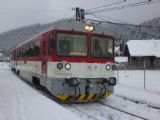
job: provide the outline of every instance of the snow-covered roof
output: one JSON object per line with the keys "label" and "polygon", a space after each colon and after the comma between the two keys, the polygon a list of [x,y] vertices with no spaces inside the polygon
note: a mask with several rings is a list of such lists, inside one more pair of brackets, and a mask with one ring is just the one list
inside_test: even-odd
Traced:
{"label": "snow-covered roof", "polygon": [[131,56],[151,56],[160,57],[160,40],[129,40],[126,44],[128,47],[129,52]]}

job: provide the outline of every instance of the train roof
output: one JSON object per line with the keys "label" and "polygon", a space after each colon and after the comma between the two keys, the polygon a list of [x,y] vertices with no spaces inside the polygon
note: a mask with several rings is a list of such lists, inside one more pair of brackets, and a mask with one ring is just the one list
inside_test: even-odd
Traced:
{"label": "train roof", "polygon": [[93,24],[89,23],[73,22],[58,22],[56,23],[55,23],[50,27],[47,29],[34,36],[27,40],[17,46],[16,47],[16,48],[19,47],[24,44],[30,41],[30,40],[38,38],[39,36],[50,31],[55,30],[69,30],[81,32],[88,32],[84,29],[86,25],[92,25],[96,28],[95,29],[93,32],[89,32],[91,33],[102,34],[107,35],[111,35],[115,34],[111,31],[110,31],[108,27],[105,27],[101,25]]}
{"label": "train roof", "polygon": [[64,23],[59,23],[54,25],[54,29],[55,29],[59,30],[57,29],[64,30],[71,30],[83,32],[88,32],[84,29],[86,25],[93,25],[95,28],[96,29],[92,32],[90,33],[104,34],[109,35],[113,35],[113,33],[107,29],[108,28],[100,25],[99,25],[87,23],[75,22],[62,22]]}

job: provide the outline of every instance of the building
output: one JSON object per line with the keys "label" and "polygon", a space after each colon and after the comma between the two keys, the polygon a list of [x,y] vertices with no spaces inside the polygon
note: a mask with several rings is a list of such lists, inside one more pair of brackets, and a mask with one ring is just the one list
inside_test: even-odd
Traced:
{"label": "building", "polygon": [[138,67],[143,67],[145,63],[145,65],[146,67],[151,68],[159,68],[160,70],[160,40],[129,40],[126,44],[124,48],[124,56],[127,56],[128,58],[128,63],[133,66]]}

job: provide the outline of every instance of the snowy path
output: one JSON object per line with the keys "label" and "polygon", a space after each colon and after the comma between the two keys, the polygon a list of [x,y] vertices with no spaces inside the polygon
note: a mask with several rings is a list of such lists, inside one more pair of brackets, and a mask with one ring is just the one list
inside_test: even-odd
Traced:
{"label": "snowy path", "polygon": [[69,120],[75,120],[80,119],[80,118],[62,107],[53,101],[47,98],[31,87],[25,83],[12,73],[12,71],[10,71],[7,64],[0,63],[0,120],[55,120],[64,120],[62,119]]}

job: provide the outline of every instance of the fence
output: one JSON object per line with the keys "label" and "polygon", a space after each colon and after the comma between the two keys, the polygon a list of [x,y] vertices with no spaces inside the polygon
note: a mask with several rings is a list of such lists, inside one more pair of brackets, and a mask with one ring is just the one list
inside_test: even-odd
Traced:
{"label": "fence", "polygon": [[143,65],[141,62],[141,64],[136,62],[132,63],[124,64],[119,64],[119,66],[116,72],[117,80],[119,84],[124,86],[136,88],[141,89],[143,89],[160,93],[160,79],[159,81],[160,75],[160,66],[153,66],[144,62]]}
{"label": "fence", "polygon": [[[120,64],[118,64],[118,69],[121,70],[145,70],[143,69],[150,70],[160,70],[160,65],[158,64],[150,64],[144,61],[145,62],[132,62]],[[145,69],[144,67],[145,65]]]}

